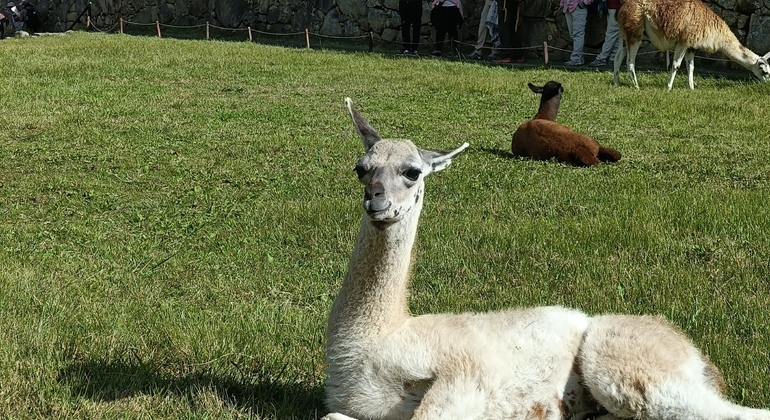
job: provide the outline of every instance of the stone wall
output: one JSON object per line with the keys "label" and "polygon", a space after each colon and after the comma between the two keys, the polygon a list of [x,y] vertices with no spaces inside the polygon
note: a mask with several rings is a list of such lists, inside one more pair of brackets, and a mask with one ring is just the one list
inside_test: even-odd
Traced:
{"label": "stone wall", "polygon": [[[215,25],[231,28],[241,28],[249,26],[260,31],[282,33],[301,31],[306,28],[313,32],[333,36],[359,36],[371,32],[374,39],[394,43],[393,50],[397,50],[400,39],[400,18],[398,12],[398,0],[91,0],[39,0],[36,5],[47,31],[62,31],[68,29],[90,2],[92,22],[100,29],[114,28],[120,18],[139,23],[159,23],[180,26],[201,24],[208,21]],[[770,0],[706,0],[710,7],[723,17],[741,42],[760,55],[770,50]],[[521,11],[521,30],[525,35],[525,46],[541,46],[544,41],[557,48],[570,49],[564,15],[558,9],[558,0],[524,0]],[[478,26],[483,0],[465,0],[467,26],[463,32],[463,40],[472,44]],[[603,40],[605,19],[597,14],[589,16],[586,45],[589,49],[598,48]],[[423,44],[433,36],[429,19],[428,2],[424,1],[423,26]],[[81,23],[74,28],[84,28]]]}

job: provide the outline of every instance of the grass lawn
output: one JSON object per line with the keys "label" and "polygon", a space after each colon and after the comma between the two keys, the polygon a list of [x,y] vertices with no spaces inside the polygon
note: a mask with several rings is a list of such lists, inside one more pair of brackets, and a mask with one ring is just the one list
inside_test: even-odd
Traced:
{"label": "grass lawn", "polygon": [[[662,69],[639,73],[640,90],[632,89],[624,73],[621,87],[612,87],[610,71],[496,67],[468,62],[282,48],[240,42],[196,41],[79,33],[70,36],[12,39],[0,42],[3,128],[0,132],[0,418],[218,418],[311,419],[323,416],[323,347],[326,316],[344,275],[360,220],[362,191],[352,168],[363,150],[342,102],[346,95],[385,137],[408,137],[424,148],[450,149],[468,140],[472,146],[445,171],[429,178],[417,246],[411,309],[416,314],[444,311],[485,311],[517,306],[561,304],[593,313],[662,313],[687,332],[724,372],[730,398],[745,405],[766,406],[770,388],[770,208],[770,169],[767,134],[769,85],[753,82],[746,71],[735,78],[703,77],[696,62],[696,91],[690,91],[681,72],[671,92],[665,90],[667,75]],[[620,163],[587,169],[509,157],[510,137],[519,124],[534,115],[539,99],[525,84],[558,80],[566,89],[558,121],[624,153]]]}

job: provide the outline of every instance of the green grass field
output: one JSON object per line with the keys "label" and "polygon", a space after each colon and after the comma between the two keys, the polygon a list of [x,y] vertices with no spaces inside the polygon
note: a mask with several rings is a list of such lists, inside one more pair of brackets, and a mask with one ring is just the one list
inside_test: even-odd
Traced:
{"label": "green grass field", "polygon": [[[444,311],[485,311],[517,306],[561,304],[593,313],[661,313],[685,330],[725,373],[730,398],[745,405],[766,406],[770,388],[770,237],[770,170],[767,129],[769,85],[751,81],[747,72],[730,79],[696,76],[696,91],[690,91],[681,73],[670,93],[665,90],[667,75],[662,69],[639,73],[640,91],[631,88],[624,73],[621,87],[613,87],[609,71],[492,67],[467,62],[281,48],[238,42],[193,41],[79,33],[72,36],[12,39],[0,42],[3,128],[0,132],[0,418],[220,418],[311,419],[323,416],[323,347],[326,316],[346,270],[360,220],[362,190],[352,169],[363,150],[342,102],[350,95],[364,116],[386,137],[410,138],[424,148],[452,149],[467,140],[472,146],[447,170],[430,177],[417,245],[411,308],[415,314]],[[558,121],[624,153],[622,162],[586,169],[509,157],[510,137],[519,124],[534,115],[539,99],[525,84],[558,80],[567,88]]]}

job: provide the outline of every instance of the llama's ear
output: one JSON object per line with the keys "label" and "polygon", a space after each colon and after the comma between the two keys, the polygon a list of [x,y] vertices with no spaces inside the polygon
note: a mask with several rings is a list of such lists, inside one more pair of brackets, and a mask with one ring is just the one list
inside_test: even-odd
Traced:
{"label": "llama's ear", "polygon": [[369,125],[369,124],[358,112],[354,107],[352,99],[348,97],[345,98],[345,103],[353,121],[353,123],[363,141],[365,152],[368,152],[371,147],[377,142],[381,140],[381,137],[377,131]]}
{"label": "llama's ear", "polygon": [[766,60],[770,60],[770,52],[769,52],[763,56],[762,55],[762,59]]}
{"label": "llama's ear", "polygon": [[544,90],[544,87],[542,87],[536,86],[531,83],[528,83],[529,88],[535,93],[540,94],[542,94]]}
{"label": "llama's ear", "polygon": [[454,157],[466,149],[470,145],[467,142],[452,151],[438,151],[422,149],[419,149],[420,156],[429,168],[428,168],[430,172],[436,172],[444,169],[450,165]]}

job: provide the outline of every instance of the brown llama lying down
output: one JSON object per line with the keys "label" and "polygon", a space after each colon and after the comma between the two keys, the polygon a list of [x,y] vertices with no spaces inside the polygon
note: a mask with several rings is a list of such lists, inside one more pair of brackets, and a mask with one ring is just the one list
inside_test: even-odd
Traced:
{"label": "brown llama lying down", "polygon": [[512,137],[511,149],[514,156],[520,156],[538,160],[548,160],[554,158],[559,161],[569,163],[576,166],[591,166],[603,162],[615,162],[621,159],[621,154],[616,150],[600,146],[595,140],[583,134],[575,132],[555,121],[564,89],[560,83],[553,81],[548,81],[544,86],[539,87],[529,83],[529,88],[534,92],[542,95],[538,112],[533,119],[520,125]]}

